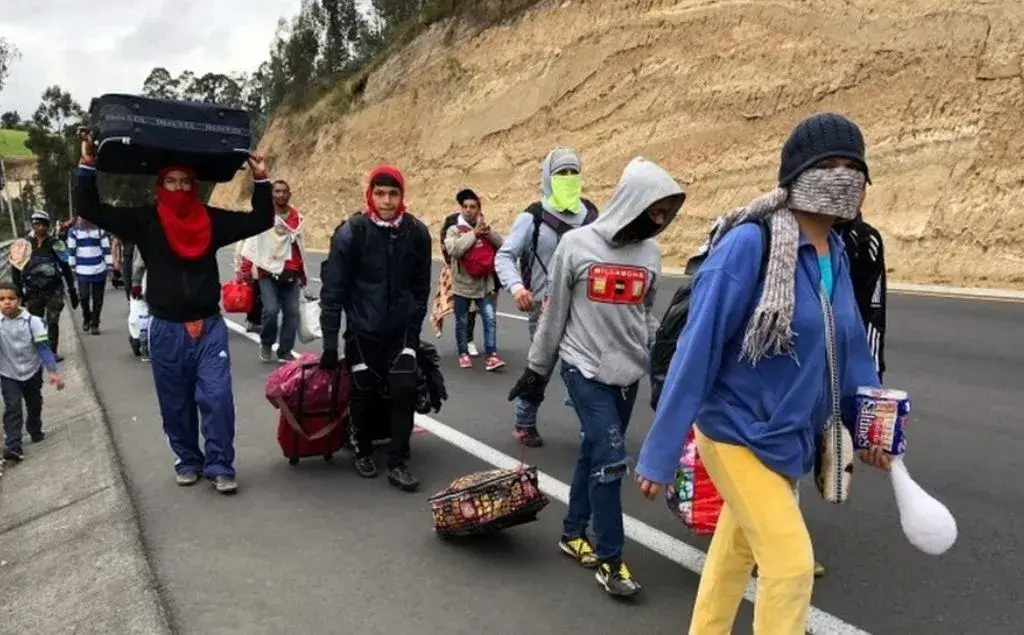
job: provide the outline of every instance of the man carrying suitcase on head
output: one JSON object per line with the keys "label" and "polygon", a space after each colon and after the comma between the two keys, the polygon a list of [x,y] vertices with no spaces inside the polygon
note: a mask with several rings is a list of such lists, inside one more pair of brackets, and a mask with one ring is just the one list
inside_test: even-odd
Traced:
{"label": "man carrying suitcase on head", "polygon": [[375,478],[379,473],[372,455],[375,426],[385,420],[392,430],[387,448],[387,474],[390,484],[405,491],[416,491],[420,483],[407,469],[417,396],[417,349],[430,295],[431,237],[426,226],[406,211],[404,200],[405,183],[402,173],[393,166],[380,166],[372,172],[366,194],[366,212],[354,215],[337,229],[321,272],[321,326],[324,339],[320,367],[331,371],[338,367],[340,319],[345,313],[344,353],[351,374],[352,392],[350,411],[356,471],[363,478]]}

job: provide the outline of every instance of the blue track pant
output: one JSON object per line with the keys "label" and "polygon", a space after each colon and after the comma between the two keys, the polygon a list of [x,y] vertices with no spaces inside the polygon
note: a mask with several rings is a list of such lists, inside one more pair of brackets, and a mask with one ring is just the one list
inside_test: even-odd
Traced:
{"label": "blue track pant", "polygon": [[[201,473],[211,479],[217,476],[234,477],[234,450],[235,416],[228,344],[228,330],[220,315],[205,319],[201,336],[194,340],[187,334],[186,325],[152,317],[149,329],[149,349],[155,385],[166,437],[175,457],[175,470],[179,473],[188,472]],[[205,457],[199,446],[200,420],[205,446]]]}

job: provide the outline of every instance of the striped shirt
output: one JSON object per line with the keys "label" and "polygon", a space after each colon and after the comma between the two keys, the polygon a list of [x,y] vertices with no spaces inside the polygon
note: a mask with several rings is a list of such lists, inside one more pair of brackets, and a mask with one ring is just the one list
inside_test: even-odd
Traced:
{"label": "striped shirt", "polygon": [[101,282],[105,281],[108,269],[112,266],[112,259],[109,233],[97,228],[88,229],[81,227],[74,227],[68,232],[67,247],[70,255],[69,264],[79,279],[85,282]]}

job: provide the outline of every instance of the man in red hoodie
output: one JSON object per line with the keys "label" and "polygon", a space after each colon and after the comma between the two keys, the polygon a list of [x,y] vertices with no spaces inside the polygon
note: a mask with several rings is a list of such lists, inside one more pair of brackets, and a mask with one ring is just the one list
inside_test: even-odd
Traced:
{"label": "man in red hoodie", "polygon": [[[263,305],[259,357],[262,362],[271,362],[273,343],[278,342],[277,358],[280,363],[291,361],[298,325],[300,292],[307,284],[302,237],[302,219],[297,209],[290,204],[291,194],[289,183],[278,179],[273,185],[273,198],[276,212],[274,228],[243,242],[241,272],[244,280],[252,280],[254,263],[257,269],[256,276]],[[278,319],[279,312],[282,316],[279,332]]]}
{"label": "man in red hoodie", "polygon": [[372,172],[366,192],[366,213],[356,214],[336,230],[321,270],[321,325],[323,336],[322,369],[338,367],[340,319],[345,313],[344,354],[353,379],[350,412],[356,471],[362,478],[376,478],[378,471],[373,456],[373,436],[382,424],[391,428],[387,451],[387,474],[390,484],[409,493],[418,489],[419,481],[407,471],[417,394],[417,351],[430,293],[431,263],[431,236],[426,226],[405,210],[405,178],[397,168],[383,165]]}

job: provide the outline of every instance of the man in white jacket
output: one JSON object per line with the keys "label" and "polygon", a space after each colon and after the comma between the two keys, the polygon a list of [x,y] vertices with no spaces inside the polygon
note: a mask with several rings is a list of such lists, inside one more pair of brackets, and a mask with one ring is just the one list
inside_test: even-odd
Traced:
{"label": "man in white jacket", "polygon": [[[307,282],[302,235],[302,219],[297,209],[290,204],[291,192],[287,182],[278,179],[273,185],[273,198],[277,213],[273,228],[243,242],[241,249],[243,280],[258,280],[263,307],[259,357],[262,362],[272,362],[273,343],[278,343],[277,360],[282,363],[290,361],[298,330],[300,294]],[[282,316],[279,330],[278,314]]]}

